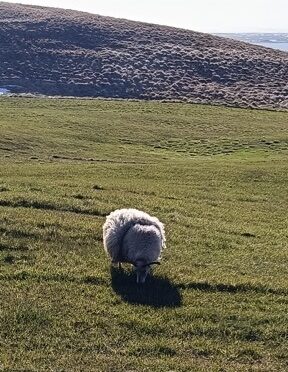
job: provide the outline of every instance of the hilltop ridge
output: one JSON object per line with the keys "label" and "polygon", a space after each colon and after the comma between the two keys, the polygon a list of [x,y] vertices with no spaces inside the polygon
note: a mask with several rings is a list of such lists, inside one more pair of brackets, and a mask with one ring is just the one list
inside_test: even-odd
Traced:
{"label": "hilltop ridge", "polygon": [[282,109],[288,109],[288,53],[207,34],[169,27],[101,16],[77,11],[6,3],[0,1],[0,41],[1,45],[0,66],[0,87],[8,87],[17,94],[28,92],[49,95],[63,95],[67,96],[175,100],[203,103],[222,104],[231,106]]}

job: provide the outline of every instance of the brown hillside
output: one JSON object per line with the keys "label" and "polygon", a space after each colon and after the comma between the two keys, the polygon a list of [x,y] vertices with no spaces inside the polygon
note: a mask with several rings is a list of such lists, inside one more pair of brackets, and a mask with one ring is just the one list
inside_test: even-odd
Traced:
{"label": "brown hillside", "polygon": [[257,107],[283,109],[288,109],[288,53],[252,45],[203,33],[94,15],[75,11],[13,4],[0,2],[0,86],[14,86],[11,91],[59,95],[148,99],[180,100],[247,107]]}

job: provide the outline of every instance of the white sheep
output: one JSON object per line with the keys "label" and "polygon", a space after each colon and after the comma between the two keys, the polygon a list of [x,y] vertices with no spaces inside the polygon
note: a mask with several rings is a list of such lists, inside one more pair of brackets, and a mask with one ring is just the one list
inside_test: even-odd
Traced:
{"label": "white sheep", "polygon": [[106,221],[103,226],[103,237],[104,249],[111,259],[112,263],[117,263],[121,269],[121,263],[130,263],[134,266],[137,276],[137,283],[144,283],[149,272],[151,264],[160,264],[161,253],[165,246],[165,235],[164,226],[157,218],[136,209],[119,209],[112,212],[106,217]]}

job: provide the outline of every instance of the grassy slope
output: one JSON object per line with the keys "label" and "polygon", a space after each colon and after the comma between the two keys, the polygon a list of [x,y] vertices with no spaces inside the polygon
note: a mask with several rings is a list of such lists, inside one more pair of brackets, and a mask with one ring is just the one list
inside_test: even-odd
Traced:
{"label": "grassy slope", "polygon": [[[175,104],[99,101],[1,99],[0,126],[1,130],[0,147],[1,166],[0,177],[0,362],[7,370],[119,371],[123,370],[152,371],[247,370],[284,371],[287,367],[287,161],[288,137],[287,114]],[[162,264],[144,288],[136,288],[128,266],[123,276],[111,269],[102,249],[101,230],[105,215],[117,207],[138,207],[158,216],[166,225],[168,243]]]}

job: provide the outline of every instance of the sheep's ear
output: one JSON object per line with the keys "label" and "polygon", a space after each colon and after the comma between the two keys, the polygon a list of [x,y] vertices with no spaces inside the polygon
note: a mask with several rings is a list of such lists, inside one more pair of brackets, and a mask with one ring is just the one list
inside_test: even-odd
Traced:
{"label": "sheep's ear", "polygon": [[148,264],[150,265],[154,265],[152,264],[159,265],[161,264],[160,261],[155,261],[150,263]]}

